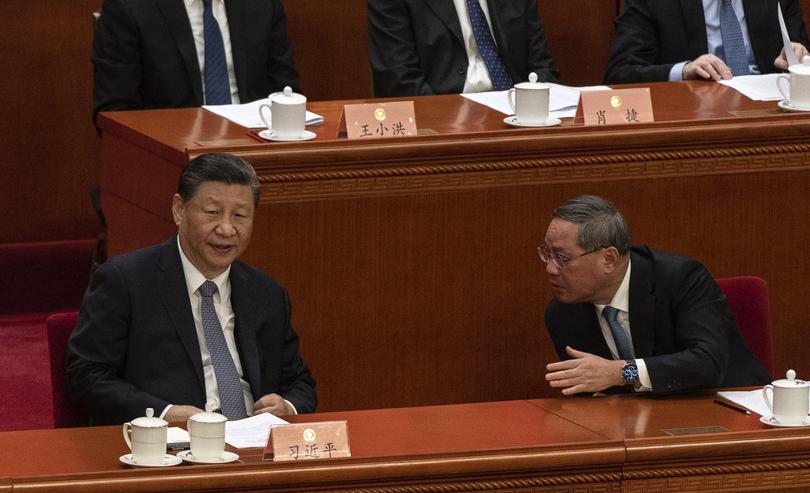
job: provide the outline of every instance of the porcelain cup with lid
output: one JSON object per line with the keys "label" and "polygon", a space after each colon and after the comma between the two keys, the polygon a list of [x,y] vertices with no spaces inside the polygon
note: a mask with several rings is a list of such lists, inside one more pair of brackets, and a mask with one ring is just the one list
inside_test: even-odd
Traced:
{"label": "porcelain cup with lid", "polygon": [[[282,92],[273,93],[269,97],[270,105],[264,104],[259,107],[260,116],[267,128],[271,130],[274,137],[281,139],[297,139],[303,137],[306,120],[306,97],[293,91],[290,86],[286,86]],[[271,110],[268,118],[266,110]]]}
{"label": "porcelain cup with lid", "polygon": [[203,412],[192,415],[187,422],[187,427],[190,437],[190,446],[191,454],[195,460],[205,461],[219,459],[223,457],[225,448],[225,426],[227,418],[220,414],[212,412]]}
{"label": "porcelain cup with lid", "polygon": [[547,122],[549,114],[549,101],[550,87],[549,85],[538,81],[538,77],[536,73],[532,72],[529,76],[529,81],[519,83],[509,90],[507,95],[511,109],[514,112],[516,121],[521,124],[530,125],[539,125]]}
{"label": "porcelain cup with lid", "polygon": [[[805,424],[808,420],[808,412],[810,408],[810,382],[796,379],[796,371],[788,370],[786,378],[773,381],[770,385],[764,386],[762,392],[767,407],[771,410],[774,421],[779,424],[788,425]],[[768,393],[773,394],[771,399]]]}
{"label": "porcelain cup with lid", "polygon": [[[789,104],[791,106],[798,109],[806,110],[810,110],[810,55],[805,55],[800,63],[792,65],[788,68],[789,76],[779,76],[776,81],[778,90]],[[783,83],[788,83],[788,91],[783,87]]]}
{"label": "porcelain cup with lid", "polygon": [[168,424],[165,420],[154,416],[153,408],[146,408],[146,417],[139,417],[129,422],[123,424],[123,437],[132,454],[132,461],[137,464],[156,465],[162,464],[167,447],[167,436]]}

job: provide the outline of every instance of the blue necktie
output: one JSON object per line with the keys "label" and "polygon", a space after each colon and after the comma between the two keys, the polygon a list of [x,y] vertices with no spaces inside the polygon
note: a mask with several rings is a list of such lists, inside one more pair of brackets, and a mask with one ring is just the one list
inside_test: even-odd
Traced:
{"label": "blue necktie", "polygon": [[212,0],[203,0],[204,50],[204,60],[205,104],[212,105],[231,104],[230,87],[224,45],[219,25],[213,15],[212,6]]}
{"label": "blue necktie", "polygon": [[484,13],[480,5],[478,0],[466,0],[470,19],[473,32],[479,53],[484,61],[490,76],[494,90],[505,90],[512,87],[513,83],[498,53],[497,49]]}
{"label": "blue necktie", "polygon": [[721,56],[731,71],[733,76],[744,75],[750,74],[750,68],[748,62],[748,56],[745,47],[742,31],[736,15],[732,7],[732,0],[721,0],[720,13],[720,24],[722,40],[722,51]]}
{"label": "blue necktie", "polygon": [[246,417],[244,396],[238,374],[232,357],[225,340],[222,328],[213,304],[213,295],[217,290],[216,284],[207,279],[198,290],[201,296],[201,316],[207,348],[210,354],[216,378],[220,401],[220,410],[222,414],[231,419],[241,419]]}
{"label": "blue necktie", "polygon": [[621,323],[618,319],[619,310],[611,306],[605,306],[602,312],[602,315],[607,322],[613,336],[616,347],[618,352],[619,358],[625,360],[634,358],[633,353],[631,349],[627,338]]}

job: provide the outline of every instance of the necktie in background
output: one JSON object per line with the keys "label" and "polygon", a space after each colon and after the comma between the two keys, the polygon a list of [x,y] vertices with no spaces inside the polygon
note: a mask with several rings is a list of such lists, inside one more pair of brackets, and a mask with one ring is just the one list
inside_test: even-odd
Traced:
{"label": "necktie in background", "polygon": [[212,5],[212,0],[203,0],[204,52],[204,60],[205,104],[211,105],[231,104],[230,89],[224,45],[220,28],[213,14]]}
{"label": "necktie in background", "polygon": [[213,302],[213,295],[217,290],[216,284],[207,280],[202,284],[198,290],[201,296],[201,316],[207,347],[210,354],[216,378],[219,393],[221,413],[231,419],[241,419],[246,417],[244,397],[238,374],[232,357],[226,343],[221,325],[215,310]]}
{"label": "necktie in background", "polygon": [[621,323],[618,319],[619,310],[610,306],[605,306],[602,312],[602,316],[605,318],[612,333],[620,359],[625,360],[634,358],[626,335]]}
{"label": "necktie in background", "polygon": [[466,0],[470,19],[476,43],[480,54],[485,63],[491,79],[494,90],[505,90],[512,87],[513,83],[501,59],[485,17],[483,10],[480,5],[478,0]]}
{"label": "necktie in background", "polygon": [[723,46],[722,47],[722,57],[734,76],[750,74],[750,70],[742,32],[738,19],[732,7],[732,0],[721,0],[720,13],[720,26]]}

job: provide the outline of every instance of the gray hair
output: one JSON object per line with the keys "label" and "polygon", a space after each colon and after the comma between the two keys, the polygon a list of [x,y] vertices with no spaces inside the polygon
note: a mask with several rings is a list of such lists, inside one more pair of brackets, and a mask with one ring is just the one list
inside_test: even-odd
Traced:
{"label": "gray hair", "polygon": [[232,154],[216,153],[207,153],[192,159],[183,170],[179,179],[178,192],[184,202],[188,202],[196,193],[201,185],[205,182],[219,182],[231,185],[243,185],[250,186],[254,201],[254,205],[258,205],[260,194],[260,186],[254,168],[244,160]]}
{"label": "gray hair", "polygon": [[590,251],[614,246],[621,255],[625,255],[629,248],[629,229],[621,213],[608,201],[599,197],[591,195],[583,195],[568,200],[554,210],[553,217],[579,225],[578,245],[586,251]]}

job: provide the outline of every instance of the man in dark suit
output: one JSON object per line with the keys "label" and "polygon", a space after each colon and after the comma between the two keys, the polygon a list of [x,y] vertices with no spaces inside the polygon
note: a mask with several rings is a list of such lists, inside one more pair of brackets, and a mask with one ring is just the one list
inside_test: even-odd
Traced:
{"label": "man in dark suit", "polygon": [[648,247],[629,247],[629,233],[623,217],[609,202],[595,196],[582,196],[567,201],[557,208],[539,251],[555,297],[546,308],[546,326],[562,361],[547,365],[546,380],[567,395],[583,392],[618,391],[644,391],[661,394],[698,388],[761,385],[770,381],[764,368],[742,341],[724,295],[707,270],[696,261],[680,255],[655,251]]}
{"label": "man in dark suit", "polygon": [[[94,115],[99,111],[160,108],[194,107],[206,104],[245,103],[262,98],[289,85],[295,89],[298,85],[298,75],[293,66],[291,45],[287,33],[285,12],[280,0],[105,0],[95,33],[92,58],[94,69]],[[212,101],[205,88],[206,63],[212,77],[221,77],[225,92],[229,99]],[[219,48],[206,54],[206,43]]]}
{"label": "man in dark suit", "polygon": [[373,73],[375,97],[408,96],[501,90],[528,79],[530,72],[536,72],[540,81],[558,82],[559,74],[548,51],[536,0],[469,0],[368,0],[369,58]]}
{"label": "man in dark suit", "polygon": [[[778,21],[777,0],[626,0],[624,12],[615,22],[615,36],[605,76],[605,82],[610,84],[699,79],[721,80],[749,73],[772,73],[788,68]],[[799,61],[807,53],[807,41],[799,0],[780,0],[789,35]],[[730,24],[724,23],[724,10],[729,13]],[[735,42],[740,46],[740,50],[734,48]],[[733,70],[736,65],[741,69]]]}
{"label": "man in dark suit", "polygon": [[291,312],[287,291],[273,279],[237,260],[249,243],[255,210],[259,196],[259,184],[253,167],[235,156],[223,154],[204,154],[192,160],[182,172],[177,194],[173,197],[172,212],[179,234],[165,243],[111,258],[97,270],[82,302],[78,323],[69,341],[67,365],[68,395],[90,416],[93,424],[118,424],[144,414],[146,408],[152,408],[168,421],[184,421],[191,415],[204,410],[218,410],[232,419],[262,412],[283,415],[314,411],[316,404],[315,382],[299,353],[299,340],[291,325]]}

